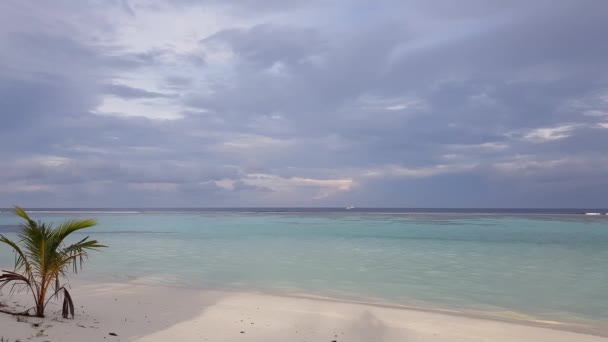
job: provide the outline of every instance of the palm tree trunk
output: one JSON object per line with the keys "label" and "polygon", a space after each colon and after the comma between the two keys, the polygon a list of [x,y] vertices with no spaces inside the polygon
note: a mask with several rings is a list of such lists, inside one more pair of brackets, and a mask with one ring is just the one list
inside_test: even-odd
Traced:
{"label": "palm tree trunk", "polygon": [[36,304],[36,316],[39,317],[44,317],[45,304],[46,290],[47,289],[42,289],[38,296],[38,300]]}
{"label": "palm tree trunk", "polygon": [[39,317],[43,318],[44,316],[44,306],[40,304],[38,304],[36,308],[36,316]]}

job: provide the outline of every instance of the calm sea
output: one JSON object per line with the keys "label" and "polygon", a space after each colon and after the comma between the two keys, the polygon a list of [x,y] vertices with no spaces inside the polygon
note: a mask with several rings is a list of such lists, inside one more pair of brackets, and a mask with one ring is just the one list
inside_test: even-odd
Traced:
{"label": "calm sea", "polygon": [[[608,216],[593,217],[578,214],[587,211],[608,211],[572,209],[559,210],[483,209],[310,209],[251,208],[247,209],[211,209],[51,210],[32,211],[32,217],[57,223],[67,218],[93,217],[99,220],[99,225],[88,233],[111,248],[93,254],[80,277],[99,280],[128,281],[176,286],[254,290],[291,294],[304,294],[470,312],[533,320],[547,320],[600,327],[608,325]],[[7,211],[0,214],[0,232],[13,238],[18,220]],[[0,245],[0,265],[11,265],[12,251]]]}

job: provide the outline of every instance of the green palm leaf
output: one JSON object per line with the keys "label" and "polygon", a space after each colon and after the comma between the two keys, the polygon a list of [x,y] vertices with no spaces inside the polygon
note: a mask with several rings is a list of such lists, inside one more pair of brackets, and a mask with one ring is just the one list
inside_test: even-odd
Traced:
{"label": "green palm leaf", "polygon": [[[13,272],[5,271],[0,275],[0,289],[10,283],[23,285],[33,294],[35,305],[36,315],[44,318],[44,310],[49,299],[64,294],[64,318],[69,313],[73,318],[73,301],[59,280],[64,277],[71,265],[74,273],[83,263],[88,251],[106,247],[95,240],[91,240],[87,237],[75,243],[65,246],[64,241],[69,235],[80,230],[95,226],[97,222],[93,219],[81,220],[70,220],[63,223],[54,228],[50,225],[32,220],[24,209],[17,206],[13,212],[24,220],[18,235],[19,239],[17,243],[0,234],[0,241],[13,249],[15,253],[15,263]],[[55,289],[45,302],[51,287]]]}

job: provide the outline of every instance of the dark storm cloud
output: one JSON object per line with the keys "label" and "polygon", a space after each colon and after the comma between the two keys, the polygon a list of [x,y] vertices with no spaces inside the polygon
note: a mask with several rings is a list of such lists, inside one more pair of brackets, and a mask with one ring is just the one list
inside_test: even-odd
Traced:
{"label": "dark storm cloud", "polygon": [[[123,0],[96,4],[5,2],[0,5],[0,102],[2,113],[0,128],[0,191],[3,199],[0,205],[57,206],[340,205],[353,203],[362,206],[602,206],[607,199],[598,189],[608,185],[602,171],[608,167],[608,160],[601,158],[608,140],[608,45],[602,44],[607,28],[608,5],[596,1],[530,2],[517,1],[501,4],[484,1],[449,2],[405,1],[308,1],[230,2],[152,1],[137,4]],[[164,24],[178,17],[181,25]]]}

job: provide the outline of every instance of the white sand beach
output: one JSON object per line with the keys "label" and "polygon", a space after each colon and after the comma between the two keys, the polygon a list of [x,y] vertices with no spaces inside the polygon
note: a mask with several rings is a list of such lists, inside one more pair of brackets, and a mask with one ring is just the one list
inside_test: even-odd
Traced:
{"label": "white sand beach", "polygon": [[[43,319],[30,317],[22,319],[0,313],[0,336],[9,341],[140,341],[154,342],[179,341],[249,341],[253,342],[292,341],[359,341],[414,342],[421,341],[470,342],[481,341],[504,342],[527,341],[582,342],[608,341],[606,337],[525,324],[410,309],[404,309],[310,298],[286,297],[254,293],[210,291],[132,284],[76,282],[73,287],[72,294],[77,308],[75,320],[61,318],[59,305],[55,303],[49,305],[47,317]],[[9,308],[22,309],[29,298],[21,294],[9,297],[5,289],[0,299]]]}

